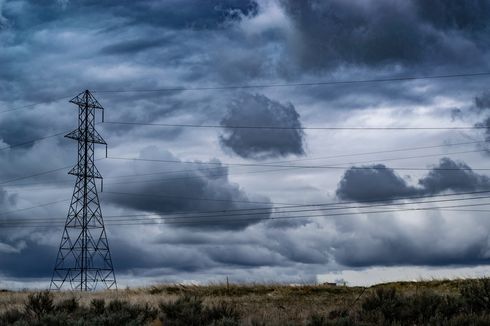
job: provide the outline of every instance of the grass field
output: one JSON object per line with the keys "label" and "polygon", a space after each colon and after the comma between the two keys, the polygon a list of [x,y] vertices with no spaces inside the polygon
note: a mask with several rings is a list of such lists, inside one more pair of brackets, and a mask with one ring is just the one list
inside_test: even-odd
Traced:
{"label": "grass field", "polygon": [[427,325],[490,325],[490,279],[433,281],[389,283],[366,288],[324,285],[306,285],[298,286],[253,284],[249,285],[212,285],[202,286],[162,285],[146,288],[89,293],[78,293],[64,292],[50,294],[46,292],[0,291],[0,324],[31,325],[218,325]]}

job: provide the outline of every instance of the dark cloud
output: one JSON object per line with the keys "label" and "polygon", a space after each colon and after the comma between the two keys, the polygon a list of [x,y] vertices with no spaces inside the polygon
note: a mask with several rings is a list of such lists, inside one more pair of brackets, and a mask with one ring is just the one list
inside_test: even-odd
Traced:
{"label": "dark cloud", "polygon": [[[158,269],[163,274],[172,274],[184,272],[193,272],[205,268],[210,268],[216,265],[208,256],[190,248],[176,245],[172,246],[168,245],[163,245],[156,247],[146,241],[145,246],[135,243],[126,238],[117,238],[110,242],[111,250],[115,269],[121,273],[135,272],[144,273],[152,269]],[[161,269],[165,269],[164,273]]]}
{"label": "dark cloud", "polygon": [[421,234],[412,237],[400,230],[393,230],[391,235],[385,234],[375,234],[362,235],[361,233],[357,234],[360,238],[358,241],[342,242],[335,254],[336,260],[341,264],[352,267],[381,266],[412,265],[423,265],[436,266],[486,264],[490,261],[486,253],[488,246],[487,240],[483,237],[477,236],[471,240],[465,243],[459,243],[458,248],[447,244],[439,244],[435,245],[430,234]]}
{"label": "dark cloud", "polygon": [[[263,219],[269,217],[271,206],[269,199],[263,196],[254,196],[248,194],[236,184],[229,181],[228,176],[228,168],[222,165],[218,159],[210,160],[211,165],[201,164],[198,160],[191,164],[177,163],[172,165],[175,171],[183,171],[149,179],[139,180],[135,183],[128,182],[131,186],[131,193],[136,194],[132,196],[125,195],[121,196],[111,195],[107,199],[111,202],[120,206],[137,210],[176,217],[171,213],[188,213],[184,215],[177,215],[176,219],[169,221],[169,225],[184,227],[207,229],[243,229],[250,225],[258,223]],[[178,159],[168,152],[158,151],[154,147],[143,152],[144,157],[178,161]],[[126,192],[127,186],[124,181],[118,186],[114,184],[105,191],[109,196],[111,192]],[[231,213],[226,211],[238,209],[253,209],[256,208],[265,208],[257,215],[246,211]]]}
{"label": "dark cloud", "polygon": [[447,157],[441,159],[438,165],[434,166],[430,172],[424,177],[418,180],[418,186],[411,186],[406,179],[402,178],[392,169],[382,164],[370,166],[363,166],[359,168],[354,167],[347,169],[338,185],[336,192],[337,196],[341,199],[359,201],[385,200],[389,201],[398,197],[407,197],[419,195],[437,194],[446,191],[470,191],[482,189],[488,189],[490,186],[490,178],[484,175],[476,174],[465,162],[456,162]]}
{"label": "dark cloud", "polygon": [[4,17],[2,12],[3,10],[4,0],[1,0],[0,3],[0,30],[6,27],[8,22],[6,18]]}
{"label": "dark cloud", "polygon": [[112,28],[131,27],[137,25],[148,25],[178,29],[210,29],[224,27],[225,22],[237,20],[249,15],[253,15],[257,10],[257,2],[250,0],[217,0],[209,1],[187,0],[174,0],[159,2],[144,0],[136,2],[127,0],[101,2],[90,0],[81,2],[71,1],[65,1],[61,4],[57,1],[45,0],[34,2],[22,1],[27,14],[18,17],[19,7],[12,5],[4,7],[4,16],[11,21],[12,26],[24,28],[34,25],[38,26],[55,21],[62,21],[66,25],[72,26],[80,24],[79,15],[80,10],[92,18],[96,16],[100,17],[108,13],[117,19],[106,22],[106,28]]}
{"label": "dark cloud", "polygon": [[477,145],[481,148],[482,148],[488,152],[490,152],[488,145],[490,142],[490,117],[486,117],[484,120],[475,124],[475,127],[480,128],[482,128],[483,132],[483,139],[485,142],[485,144],[481,144]]}
{"label": "dark cloud", "polygon": [[14,250],[3,252],[0,249],[0,259],[2,263],[2,274],[8,276],[22,279],[32,277],[46,278],[51,277],[56,255],[57,248],[55,247],[28,240],[29,241],[18,241],[11,246]]}
{"label": "dark cloud", "polygon": [[291,36],[291,52],[295,61],[303,68],[312,71],[320,69],[335,69],[340,65],[387,67],[399,65],[412,68],[447,65],[462,66],[486,61],[485,57],[488,51],[488,35],[485,31],[489,25],[490,13],[486,1],[469,1],[465,4],[455,1],[337,1],[319,1],[315,0],[301,1],[285,0],[281,2],[294,23],[296,35]]}
{"label": "dark cloud", "polygon": [[240,19],[244,16],[253,15],[257,10],[257,2],[250,0],[220,0],[214,1],[182,0],[175,0],[160,2],[149,0],[140,1],[136,2],[127,0],[123,1],[110,1],[103,4],[94,0],[85,2],[85,6],[89,8],[99,8],[104,7],[119,17],[127,19],[130,24],[148,24],[172,28],[182,28],[203,29],[218,28],[223,26],[226,22]]}
{"label": "dark cloud", "polygon": [[490,91],[485,91],[478,95],[474,97],[474,109],[480,116],[481,121],[475,123],[475,127],[479,128],[483,139],[485,143],[477,144],[477,147],[484,150],[487,154],[490,153],[489,145],[490,143],[490,116],[489,112],[490,106]]}
{"label": "dark cloud", "polygon": [[232,102],[225,117],[221,121],[221,125],[225,127],[225,134],[220,136],[220,142],[224,148],[229,148],[236,154],[244,158],[248,158],[260,160],[270,158],[286,156],[291,154],[296,155],[304,155],[304,132],[300,129],[286,129],[278,130],[246,128],[232,128],[235,126],[265,126],[295,128],[301,128],[300,117],[294,106],[290,103],[284,105],[270,99],[265,96],[257,94],[254,95],[244,94]]}
{"label": "dark cloud", "polygon": [[442,158],[437,166],[435,166],[433,170],[428,173],[428,175],[418,181],[419,185],[423,188],[423,194],[433,194],[445,191],[469,191],[481,189],[488,189],[490,185],[490,178],[484,175],[476,174],[465,162],[456,162],[448,158]]}
{"label": "dark cloud", "polygon": [[442,29],[464,30],[470,33],[483,31],[488,28],[490,15],[490,2],[483,0],[470,0],[466,1],[450,0],[436,0],[432,1],[417,0],[413,1],[417,12],[423,21],[427,22],[436,27]]}
{"label": "dark cloud", "polygon": [[17,197],[19,197],[15,194],[9,194],[9,192],[3,188],[1,186],[0,188],[0,206],[2,210],[5,210],[7,208],[15,205],[17,201]]}
{"label": "dark cloud", "polygon": [[389,168],[382,164],[370,166],[364,166],[359,169],[354,167],[347,170],[344,174],[337,188],[336,193],[339,198],[345,200],[363,201],[378,200],[388,200],[403,196],[410,196],[416,194],[419,190],[412,186],[408,185],[406,180],[399,176],[393,169]]}
{"label": "dark cloud", "polygon": [[490,92],[487,91],[478,96],[476,96],[474,101],[475,103],[476,108],[481,111],[488,109],[490,109]]}
{"label": "dark cloud", "polygon": [[284,257],[277,253],[269,250],[260,246],[253,246],[249,244],[247,245],[232,245],[224,247],[210,249],[208,252],[209,257],[215,261],[222,264],[239,266],[243,268],[265,266],[281,266]]}
{"label": "dark cloud", "polygon": [[165,46],[169,39],[163,38],[157,39],[142,39],[132,40],[120,42],[110,45],[104,47],[99,51],[103,54],[132,54],[152,48]]}

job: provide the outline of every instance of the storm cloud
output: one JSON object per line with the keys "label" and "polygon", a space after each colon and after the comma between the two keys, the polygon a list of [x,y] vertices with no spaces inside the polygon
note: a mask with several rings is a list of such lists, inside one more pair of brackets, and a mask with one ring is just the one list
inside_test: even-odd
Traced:
{"label": "storm cloud", "polygon": [[382,164],[378,164],[371,166],[364,166],[359,169],[355,167],[349,168],[344,174],[337,188],[336,193],[339,198],[345,200],[365,201],[376,200],[389,200],[397,197],[406,196],[410,196],[418,192],[416,188],[408,185],[407,181],[398,175],[394,170],[389,168]]}
{"label": "storm cloud", "polygon": [[[117,183],[112,183],[105,192],[110,202],[122,207],[174,217],[167,222],[169,226],[209,229],[242,229],[269,217],[271,212],[272,205],[267,197],[247,194],[238,184],[230,182],[228,178],[228,168],[224,166],[216,159],[205,162],[211,164],[203,164],[199,161],[183,163],[169,152],[160,151],[156,148],[146,148],[142,153],[142,158],[147,159],[166,160],[173,162],[171,170],[148,176],[143,180],[128,180]],[[171,213],[178,213],[177,217]]]}
{"label": "storm cloud", "polygon": [[490,20],[490,5],[485,0],[473,0],[462,3],[456,0],[446,1],[356,1],[321,1],[313,0],[303,1],[285,0],[281,2],[291,19],[295,28],[289,39],[293,61],[305,69],[312,71],[323,69],[331,70],[341,65],[384,67],[399,65],[410,67],[427,67],[431,65],[466,65],[486,62],[485,55],[488,50],[488,28]]}
{"label": "storm cloud", "polygon": [[[248,94],[244,94],[230,103],[226,116],[221,120],[221,124],[225,129],[225,134],[220,136],[220,142],[224,148],[229,148],[236,154],[244,158],[249,158],[259,160],[270,158],[281,157],[289,155],[304,155],[304,133],[301,129],[300,117],[292,103],[282,104],[259,94],[252,95]],[[284,128],[286,129],[267,129],[253,128],[253,126]]]}
{"label": "storm cloud", "polygon": [[480,95],[475,97],[475,107],[481,111],[488,109],[490,109],[490,93],[488,90]]}
{"label": "storm cloud", "polygon": [[461,192],[485,189],[490,189],[490,177],[476,173],[465,163],[453,161],[452,159],[446,157],[441,159],[439,163],[430,170],[427,175],[419,179],[416,186],[410,185],[408,180],[400,176],[392,169],[382,164],[378,164],[370,166],[354,167],[347,169],[338,185],[336,192],[338,198],[345,200],[361,201],[387,201],[402,197],[435,194],[447,191]]}

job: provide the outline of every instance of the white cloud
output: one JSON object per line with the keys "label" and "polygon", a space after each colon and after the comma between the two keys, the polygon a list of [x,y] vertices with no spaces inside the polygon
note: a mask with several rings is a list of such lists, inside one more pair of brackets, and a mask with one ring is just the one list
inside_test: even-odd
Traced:
{"label": "white cloud", "polygon": [[329,282],[330,283],[336,282],[340,283],[345,282],[349,286],[369,286],[382,283],[404,281],[419,281],[449,279],[478,278],[487,277],[490,275],[490,267],[486,266],[462,267],[446,267],[442,268],[404,266],[400,267],[377,267],[358,270],[345,270],[318,275],[317,279],[319,283]]}

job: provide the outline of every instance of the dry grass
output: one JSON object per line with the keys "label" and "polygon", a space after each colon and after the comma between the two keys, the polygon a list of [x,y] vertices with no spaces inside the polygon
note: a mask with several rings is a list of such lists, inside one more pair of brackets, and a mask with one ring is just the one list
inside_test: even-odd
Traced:
{"label": "dry grass", "polygon": [[[206,306],[211,306],[223,302],[236,306],[244,325],[305,325],[312,315],[328,316],[331,311],[358,310],[364,297],[380,288],[394,288],[399,292],[406,295],[414,295],[428,290],[443,295],[457,296],[460,287],[472,280],[457,280],[453,281],[443,280],[433,281],[388,283],[374,286],[369,288],[323,285],[302,285],[298,286],[257,284],[241,285],[230,284],[230,285],[217,284],[204,286],[172,285],[161,285],[145,288],[126,289],[115,291],[107,291],[91,293],[65,292],[54,293],[54,304],[74,297],[81,305],[88,307],[93,299],[103,299],[108,302],[118,299],[134,304],[146,305],[157,308],[161,302],[171,302],[182,296],[193,296],[201,298]],[[13,308],[23,309],[28,296],[32,292],[26,291],[13,292],[7,291],[0,291],[0,314]],[[356,299],[363,293],[361,300]]]}
{"label": "dry grass", "polygon": [[[221,302],[231,303],[237,307],[240,313],[248,323],[258,320],[265,322],[269,325],[284,325],[292,322],[301,323],[308,319],[312,313],[325,313],[337,307],[348,305],[360,294],[363,288],[357,287],[352,287],[320,285],[304,285],[300,286],[251,284],[247,285],[225,285],[217,284],[208,286],[166,285],[160,285],[147,288],[126,289],[115,291],[107,291],[91,293],[65,292],[54,293],[54,304],[64,300],[75,297],[82,306],[88,306],[93,299],[103,299],[108,302],[117,299],[127,301],[133,304],[147,304],[157,308],[159,303],[173,301],[184,295],[196,296],[203,299],[205,305],[212,305]],[[32,292],[26,291],[18,292],[0,292],[0,314],[9,309],[15,308],[22,309],[28,297]]]}

